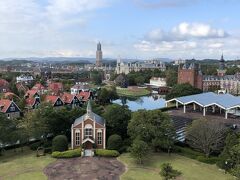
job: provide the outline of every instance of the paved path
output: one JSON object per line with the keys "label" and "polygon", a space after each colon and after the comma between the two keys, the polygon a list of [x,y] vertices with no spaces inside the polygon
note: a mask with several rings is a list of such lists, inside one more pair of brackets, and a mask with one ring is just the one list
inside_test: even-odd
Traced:
{"label": "paved path", "polygon": [[53,163],[49,165],[44,169],[44,173],[47,175],[49,180],[103,180],[118,180],[120,175],[125,171],[125,169],[124,165],[115,158],[106,158],[100,157],[102,158],[94,157],[82,157],[84,158],[78,157],[80,158],[64,159],[60,159]]}

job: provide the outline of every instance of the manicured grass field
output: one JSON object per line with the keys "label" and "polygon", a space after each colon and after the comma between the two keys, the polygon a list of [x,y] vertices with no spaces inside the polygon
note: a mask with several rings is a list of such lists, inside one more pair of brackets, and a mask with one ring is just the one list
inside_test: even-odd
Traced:
{"label": "manicured grass field", "polygon": [[117,87],[117,94],[121,96],[137,97],[142,96],[148,95],[150,94],[150,90],[149,92],[147,89],[141,88],[132,88],[134,89],[130,88],[121,88]]}
{"label": "manicured grass field", "polygon": [[134,160],[130,156],[130,154],[122,154],[118,159],[127,166],[127,170],[121,177],[122,180],[151,180],[162,179],[160,175],[159,175],[161,163],[168,162],[174,167],[173,168],[182,172],[182,176],[177,179],[192,180],[233,180],[234,178],[228,174],[224,174],[224,171],[217,168],[216,165],[211,165],[203,163],[181,156],[174,154],[170,156],[164,153],[159,153],[157,154],[151,154],[147,159],[143,165],[137,165]]}
{"label": "manicured grass field", "polygon": [[56,160],[50,157],[50,155],[48,155],[40,157],[36,157],[36,153],[26,148],[25,148],[23,152],[13,152],[13,150],[10,150],[6,152],[4,156],[0,156],[0,179],[9,180],[25,180],[29,179],[34,180],[42,180],[47,179],[43,172],[44,167],[45,167],[50,163]]}

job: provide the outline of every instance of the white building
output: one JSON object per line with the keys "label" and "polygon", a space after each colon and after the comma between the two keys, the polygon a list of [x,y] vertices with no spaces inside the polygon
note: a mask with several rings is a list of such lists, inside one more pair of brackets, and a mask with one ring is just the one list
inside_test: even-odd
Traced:
{"label": "white building", "polygon": [[22,76],[17,76],[16,79],[17,83],[21,82],[28,83],[32,82],[34,80],[32,76],[24,75],[20,75]]}
{"label": "white building", "polygon": [[185,64],[187,62],[185,61],[187,60],[179,59],[174,61],[174,65],[178,65]]}
{"label": "white building", "polygon": [[149,85],[153,86],[162,87],[166,87],[167,86],[166,82],[166,78],[154,77],[153,76],[150,80],[150,84]]}
{"label": "white building", "polygon": [[89,87],[88,83],[78,82],[71,88],[71,94],[74,95],[79,94],[82,90],[84,92],[89,91],[90,87]]}
{"label": "white building", "polygon": [[125,63],[119,59],[117,60],[116,73],[119,74],[127,74],[133,71],[137,72],[141,70],[151,70],[158,69],[162,71],[165,71],[166,69],[165,63],[159,60],[147,60],[143,61],[129,62]]}

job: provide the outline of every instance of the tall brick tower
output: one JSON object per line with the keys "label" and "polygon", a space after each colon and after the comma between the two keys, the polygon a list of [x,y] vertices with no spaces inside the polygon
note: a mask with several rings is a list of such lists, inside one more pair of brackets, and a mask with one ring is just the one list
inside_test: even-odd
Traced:
{"label": "tall brick tower", "polygon": [[193,63],[188,66],[187,64],[182,65],[184,66],[179,66],[178,73],[178,84],[188,83],[192,85],[194,87],[199,88],[197,89],[202,89],[203,81],[202,73],[199,64],[197,67],[197,65]]}
{"label": "tall brick tower", "polygon": [[97,45],[96,58],[96,65],[97,67],[101,67],[102,65],[102,55],[101,44],[100,41]]}

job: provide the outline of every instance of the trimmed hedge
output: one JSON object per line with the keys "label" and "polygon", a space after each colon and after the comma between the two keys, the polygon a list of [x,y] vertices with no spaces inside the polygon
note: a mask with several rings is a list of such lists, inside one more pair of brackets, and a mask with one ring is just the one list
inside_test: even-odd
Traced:
{"label": "trimmed hedge", "polygon": [[95,153],[96,155],[96,156],[111,157],[118,157],[120,155],[118,151],[114,150],[100,149],[96,149]]}
{"label": "trimmed hedge", "polygon": [[70,150],[69,150],[62,152],[56,151],[52,153],[52,157],[57,158],[67,158],[80,157],[81,155],[81,150],[79,147],[78,149]]}

